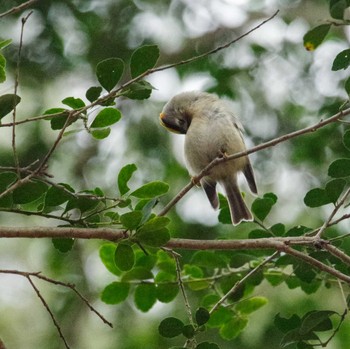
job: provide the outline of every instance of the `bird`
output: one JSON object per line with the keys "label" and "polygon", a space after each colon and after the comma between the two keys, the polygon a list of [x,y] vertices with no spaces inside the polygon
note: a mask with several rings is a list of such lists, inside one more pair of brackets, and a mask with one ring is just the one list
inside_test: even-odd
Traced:
{"label": "bird", "polygon": [[[160,116],[160,124],[172,132],[185,135],[184,154],[186,166],[190,175],[194,179],[210,162],[219,157],[226,157],[246,150],[243,135],[243,128],[239,120],[232,110],[228,102],[214,94],[200,91],[190,91],[180,93],[171,98],[164,106]],[[252,221],[253,217],[242,197],[237,180],[238,173],[243,172],[252,193],[257,194],[257,187],[252,166],[247,155],[238,158],[221,162],[215,166],[200,180],[200,184],[204,190],[211,205],[214,209],[219,209],[219,201],[216,186],[218,182],[223,188],[228,201],[232,224],[236,225],[243,221]]]}

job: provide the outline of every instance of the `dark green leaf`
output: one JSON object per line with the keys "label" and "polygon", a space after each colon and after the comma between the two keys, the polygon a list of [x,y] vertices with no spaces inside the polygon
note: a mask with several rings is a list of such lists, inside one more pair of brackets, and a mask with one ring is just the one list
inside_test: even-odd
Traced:
{"label": "dark green leaf", "polygon": [[129,283],[119,282],[114,282],[106,286],[101,295],[101,299],[104,303],[109,304],[116,304],[120,303],[125,300],[128,296],[130,288],[130,284]]}
{"label": "dark green leaf", "polygon": [[134,297],[135,304],[138,309],[144,312],[146,312],[151,309],[154,304],[155,304],[157,299],[156,296],[156,288],[154,284],[141,284],[136,287]]}
{"label": "dark green leaf", "polygon": [[330,28],[330,24],[323,24],[321,25],[316,27],[306,33],[303,38],[304,46],[308,51],[312,51],[316,49],[323,41],[328,33]]}
{"label": "dark green leaf", "polygon": [[135,255],[133,250],[131,246],[127,244],[123,243],[119,243],[117,246],[115,253],[115,263],[117,267],[118,268],[122,271],[128,271],[132,269],[134,265],[135,261]]}
{"label": "dark green leaf", "polygon": [[[343,143],[345,147],[349,150],[350,150],[350,130],[348,130],[344,133],[343,138]],[[350,78],[348,79],[349,81],[350,82]],[[348,92],[349,94],[350,92],[350,91]],[[350,83],[348,84],[350,85]],[[350,90],[350,86],[349,87]]]}
{"label": "dark green leaf", "polygon": [[168,338],[172,338],[182,334],[182,332],[184,325],[182,321],[176,318],[172,317],[165,318],[167,319],[162,320],[158,328],[159,334],[164,337]]}
{"label": "dark green leaf", "polygon": [[117,122],[121,119],[121,114],[119,110],[115,108],[108,107],[101,110],[97,115],[92,123],[90,127],[93,128],[101,128],[106,127],[112,125]]}
{"label": "dark green leaf", "polygon": [[44,182],[38,181],[31,181],[33,182],[28,182],[15,189],[13,192],[13,202],[17,204],[26,204],[34,201],[38,199],[47,191],[48,187]]}
{"label": "dark green leaf", "polygon": [[140,211],[131,211],[133,212],[128,212],[120,216],[120,220],[124,227],[127,229],[133,230],[137,228],[139,225],[143,216],[142,212]]}
{"label": "dark green leaf", "polygon": [[168,192],[169,188],[169,186],[167,183],[159,181],[155,181],[146,184],[137,189],[130,194],[132,196],[143,199],[152,198],[163,195]]}
{"label": "dark green leaf", "polygon": [[159,247],[164,245],[170,240],[170,236],[169,232],[167,228],[160,228],[160,229],[148,231],[144,230],[138,230],[135,235],[136,239],[142,244],[143,244],[154,247]]}
{"label": "dark green leaf", "polygon": [[206,342],[203,342],[199,343],[196,347],[196,349],[220,349],[218,345],[214,343]]}
{"label": "dark green leaf", "polygon": [[252,205],[252,211],[257,218],[262,221],[264,220],[271,210],[271,209],[276,202],[277,201],[277,197],[272,193],[266,193],[263,198],[256,198]]}
{"label": "dark green leaf", "polygon": [[330,6],[329,8],[330,14],[333,18],[342,20],[344,17],[344,12],[349,5],[349,2],[346,0],[331,0],[330,2]]}
{"label": "dark green leaf", "polygon": [[159,50],[158,46],[154,45],[146,45],[139,48],[134,51],[131,57],[130,66],[131,73],[132,79],[140,75],[149,69],[153,68],[157,62],[159,55]]}
{"label": "dark green leaf", "polygon": [[104,264],[108,271],[109,271],[115,275],[120,276],[121,272],[116,266],[115,261],[115,257],[116,245],[111,243],[107,243],[107,244],[102,245],[99,250],[99,255],[102,262]]}
{"label": "dark green leaf", "polygon": [[301,236],[308,232],[312,230],[313,229],[300,225],[297,226],[292,228],[288,231],[287,230],[286,236]]}
{"label": "dark green leaf", "polygon": [[285,228],[284,224],[280,223],[276,223],[278,224],[272,225],[270,229],[275,236],[283,236],[285,233]]}
{"label": "dark green leaf", "polygon": [[[345,82],[344,87],[349,97],[350,95],[350,76]],[[348,150],[350,150],[350,149],[347,145]]]}
{"label": "dark green leaf", "polygon": [[220,254],[210,251],[198,251],[193,254],[193,255],[191,259],[191,263],[197,266],[215,269],[216,268],[225,268],[227,265],[226,261],[220,256]]}
{"label": "dark green leaf", "polygon": [[5,57],[1,54],[0,55],[0,83],[4,83],[2,82],[6,81],[6,70],[5,72],[6,61]]}
{"label": "dark green leaf", "polygon": [[63,253],[69,252],[73,247],[74,243],[74,239],[70,238],[53,238],[52,241],[53,244],[56,249]]}
{"label": "dark green leaf", "polygon": [[124,69],[124,63],[121,59],[117,58],[109,58],[98,63],[96,70],[96,74],[99,81],[102,87],[104,87],[107,91],[111,91],[116,85],[119,81],[123,73]]}
{"label": "dark green leaf", "polygon": [[286,333],[285,335],[282,339],[280,344],[281,348],[284,348],[291,344],[300,342],[301,341],[314,340],[318,340],[319,342],[319,339],[317,335],[313,333],[309,333],[305,335],[301,335],[299,332],[299,329],[295,329]]}
{"label": "dark green leaf", "polygon": [[96,139],[100,140],[104,139],[108,137],[111,131],[111,130],[109,127],[107,128],[93,130],[91,131],[91,135]]}
{"label": "dark green leaf", "polygon": [[350,159],[338,159],[333,162],[330,165],[328,169],[328,174],[330,177],[337,178],[347,177],[350,176]]}
{"label": "dark green leaf", "polygon": [[124,96],[135,100],[141,100],[148,99],[150,96],[154,88],[149,82],[142,80],[135,82],[129,86],[128,87],[123,93]]}
{"label": "dark green leaf", "polygon": [[0,96],[0,119],[2,118],[12,111],[15,107],[21,100],[21,99],[18,95],[12,94],[7,94]]}
{"label": "dark green leaf", "polygon": [[195,318],[197,323],[199,326],[203,325],[208,322],[210,318],[210,314],[209,314],[208,310],[202,307],[201,307],[199,308],[198,308],[195,314]]}
{"label": "dark green leaf", "polygon": [[311,207],[319,207],[330,203],[331,202],[329,199],[327,194],[325,190],[320,188],[314,188],[307,193],[304,198],[304,202],[306,206]]}
{"label": "dark green leaf", "polygon": [[298,261],[293,264],[294,273],[298,278],[304,282],[309,283],[310,283],[315,279],[316,275],[315,271],[307,264],[306,263],[301,261]]}
{"label": "dark green leaf", "polygon": [[344,50],[337,55],[333,62],[332,69],[333,71],[337,71],[342,69],[346,69],[349,67],[350,63],[350,49],[345,49],[347,50]]}
{"label": "dark green leaf", "polygon": [[191,325],[185,325],[183,328],[182,333],[185,337],[189,339],[194,337],[195,333],[195,330],[193,326]]}
{"label": "dark green leaf", "polygon": [[95,87],[90,87],[86,92],[86,97],[91,103],[98,99],[100,96],[102,91],[102,87],[98,86],[98,87],[93,86]]}
{"label": "dark green leaf", "polygon": [[[4,172],[0,173],[0,194],[2,193],[9,187],[16,182],[17,178],[18,178],[16,173],[12,172]],[[9,193],[0,199],[0,207],[11,207],[13,202],[12,197],[12,193]]]}
{"label": "dark green leaf", "polygon": [[80,197],[70,199],[67,204],[65,209],[65,213],[73,209],[79,209],[81,213],[82,213],[93,210],[97,205],[98,207],[99,202],[98,200],[87,197],[80,196]]}
{"label": "dark green leaf", "polygon": [[80,98],[68,97],[63,100],[62,99],[62,103],[70,107],[75,110],[78,109],[79,109],[85,106],[85,104]]}
{"label": "dark green leaf", "polygon": [[327,331],[332,329],[333,327],[330,317],[331,316],[337,312],[325,310],[323,311],[313,311],[309,313],[304,317],[300,328],[299,331],[301,335],[304,335],[313,331]]}
{"label": "dark green leaf", "polygon": [[136,165],[134,164],[127,164],[129,165],[125,165],[120,171],[118,175],[118,186],[120,194],[123,195],[127,193],[130,189],[127,184],[130,179],[131,179],[132,175],[137,169]]}
{"label": "dark green leaf", "polygon": [[330,201],[330,202],[335,203],[336,203],[343,191],[345,187],[346,183],[347,182],[343,179],[332,179],[334,180],[330,180],[326,185],[325,190]]}
{"label": "dark green leaf", "polygon": [[301,323],[301,321],[300,317],[295,314],[294,314],[289,318],[285,318],[281,317],[279,313],[275,316],[274,321],[274,323],[277,328],[281,331],[285,333],[293,329],[295,329],[299,327]]}
{"label": "dark green leaf", "polygon": [[72,195],[62,188],[58,187],[54,186],[56,187],[50,187],[46,193],[45,198],[45,206],[58,206],[69,200],[69,199],[72,198],[73,193]]}

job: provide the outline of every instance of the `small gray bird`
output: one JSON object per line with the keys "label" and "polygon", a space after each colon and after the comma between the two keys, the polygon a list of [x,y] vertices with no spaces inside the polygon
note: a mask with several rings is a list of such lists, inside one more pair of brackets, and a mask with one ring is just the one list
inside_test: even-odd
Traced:
{"label": "small gray bird", "polygon": [[[161,124],[170,131],[181,134],[185,134],[185,158],[188,170],[191,176],[196,176],[213,160],[219,156],[231,155],[246,150],[242,134],[243,128],[239,121],[225,101],[212,94],[196,91],[181,93],[173,97],[164,107],[160,117]],[[237,182],[237,175],[241,170],[246,178],[251,191],[257,194],[257,189],[252,167],[247,156],[239,158],[222,163],[211,169],[209,174],[202,178],[200,182],[213,208],[217,210],[219,203],[216,188],[217,183],[222,185],[227,196],[232,222],[235,226],[243,220],[249,221],[253,218],[242,197]]]}

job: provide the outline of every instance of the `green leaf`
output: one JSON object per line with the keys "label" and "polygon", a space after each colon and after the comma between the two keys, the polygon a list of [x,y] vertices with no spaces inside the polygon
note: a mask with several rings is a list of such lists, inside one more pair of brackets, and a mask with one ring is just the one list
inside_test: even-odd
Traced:
{"label": "green leaf", "polygon": [[265,219],[271,210],[271,209],[276,202],[277,201],[277,197],[272,193],[266,193],[268,194],[264,194],[263,198],[256,198],[252,205],[252,211],[257,218],[262,221]]}
{"label": "green leaf", "polygon": [[159,57],[159,50],[158,46],[154,45],[147,45],[140,47],[134,51],[131,57],[130,66],[131,73],[132,79],[140,75],[149,69],[153,68],[156,64]]}
{"label": "green leaf", "polygon": [[154,284],[141,284],[136,287],[134,297],[135,304],[138,309],[144,312],[146,312],[151,309],[154,304],[155,304],[157,300],[156,293],[156,288]]}
{"label": "green leaf", "polygon": [[149,98],[151,94],[153,89],[155,89],[149,82],[142,80],[130,84],[125,91],[122,92],[123,96],[136,100],[142,100],[147,99]]}
{"label": "green leaf", "polygon": [[47,191],[48,187],[44,182],[38,181],[32,181],[24,184],[17,188],[13,191],[13,202],[16,204],[26,204],[34,201],[38,199]]}
{"label": "green leaf", "polygon": [[55,248],[61,252],[64,253],[68,252],[71,250],[72,250],[74,243],[74,239],[72,238],[52,238],[52,242]]}
{"label": "green leaf", "polygon": [[349,2],[346,0],[331,0],[330,3],[330,9],[329,7],[330,14],[333,18],[342,20],[344,17],[344,12],[349,5]]}
{"label": "green leaf", "polygon": [[123,302],[128,296],[130,288],[130,284],[129,283],[119,282],[114,282],[104,287],[106,288],[102,291],[101,298],[102,301],[107,304],[117,304]]}
{"label": "green leaf", "polygon": [[185,337],[189,339],[193,338],[195,334],[195,330],[193,326],[191,325],[185,325],[183,328],[182,333]]}
{"label": "green leaf", "polygon": [[350,49],[346,49],[339,53],[335,58],[333,62],[332,69],[332,71],[337,71],[342,69],[346,69],[349,67],[350,63]]}
{"label": "green leaf", "polygon": [[18,95],[12,94],[7,94],[0,96],[0,119],[1,119],[13,110],[17,104],[21,101],[21,99]]}
{"label": "green leaf", "polygon": [[106,89],[107,91],[111,91],[116,85],[119,81],[123,73],[124,69],[124,63],[121,59],[117,58],[109,58],[98,63],[96,69],[96,73],[98,80],[102,87]]}
{"label": "green leaf", "polygon": [[171,302],[177,295],[179,291],[179,287],[178,286],[176,282],[175,284],[176,276],[163,271],[159,271],[155,278],[156,286],[156,294],[157,298],[160,302],[167,303]]}
{"label": "green leaf", "polygon": [[160,228],[160,229],[148,231],[144,230],[141,229],[136,232],[135,236],[138,241],[142,244],[143,244],[154,247],[160,247],[164,245],[170,240],[170,236],[169,232],[167,228]]}
{"label": "green leaf", "polygon": [[198,251],[193,254],[193,255],[191,259],[191,264],[193,264],[199,267],[204,267],[213,269],[218,268],[225,268],[227,265],[226,261],[221,257],[221,255],[212,251]]}
{"label": "green leaf", "polygon": [[121,272],[116,266],[115,261],[115,257],[116,245],[111,243],[107,243],[102,245],[99,250],[99,255],[102,262],[108,271],[109,271],[115,275],[120,276]]}
{"label": "green leaf", "polygon": [[128,271],[132,269],[135,263],[135,255],[133,250],[131,246],[127,244],[123,243],[119,243],[115,251],[115,258],[114,258],[116,266],[122,271]]}
{"label": "green leaf", "polygon": [[12,39],[7,39],[9,40],[4,40],[0,41],[0,50],[6,47],[12,43]]}
{"label": "green leaf", "polygon": [[111,131],[111,130],[108,126],[108,128],[92,130],[91,133],[92,136],[96,139],[100,140],[104,139],[108,137]]}
{"label": "green leaf", "polygon": [[63,98],[62,103],[70,107],[75,110],[78,109],[82,108],[86,105],[85,104],[80,98],[68,97],[64,99]]}
{"label": "green leaf", "polygon": [[87,90],[85,95],[86,97],[91,103],[98,99],[100,96],[102,91],[102,87],[98,86],[99,87],[92,86],[94,87],[91,87]]}
{"label": "green leaf", "polygon": [[301,321],[300,317],[295,314],[294,314],[289,318],[285,318],[281,317],[279,313],[275,316],[274,321],[274,323],[277,328],[281,331],[285,333],[293,329],[295,329],[299,327],[301,323]]}
{"label": "green leaf", "polygon": [[331,26],[330,24],[323,24],[321,25],[316,27],[306,33],[303,38],[304,46],[308,51],[312,51],[316,49],[324,40],[329,31],[329,30]]}
{"label": "green leaf", "polygon": [[[18,177],[16,173],[14,172],[3,172],[1,173],[0,174],[0,194],[2,193],[9,187],[17,181]],[[12,197],[12,193],[10,193],[0,199],[0,207],[11,207],[13,202]]]}
{"label": "green leaf", "polygon": [[343,179],[339,178],[340,179],[334,179],[327,182],[325,189],[327,196],[332,203],[336,203],[343,191],[345,187],[346,183],[347,182]]}
{"label": "green leaf", "polygon": [[227,323],[232,319],[234,315],[232,311],[226,307],[221,306],[215,310],[210,316],[210,317],[209,321],[205,324],[210,328],[219,328],[226,323]]}
{"label": "green leaf", "polygon": [[[343,138],[343,143],[345,147],[349,150],[350,150],[350,130],[348,130],[344,133]],[[350,78],[348,79],[349,81],[350,83]],[[350,93],[349,91],[348,93]]]}
{"label": "green leaf", "polygon": [[[66,109],[62,108],[53,108],[46,110],[43,115],[48,115],[55,114],[55,116],[49,117],[46,119],[50,120],[51,128],[54,130],[58,130],[63,128],[65,124],[68,117],[68,112]],[[77,120],[71,120],[70,124],[71,123],[72,123]]]}
{"label": "green leaf", "polygon": [[267,304],[268,302],[267,298],[263,297],[260,297],[256,296],[258,297],[253,297],[240,301],[237,305],[235,309],[241,313],[244,314],[249,314],[259,309],[263,306]]}
{"label": "green leaf", "polygon": [[126,229],[134,230],[135,229],[138,227],[142,219],[143,215],[141,211],[130,211],[132,212],[128,212],[120,216],[120,220],[123,225]]}
{"label": "green leaf", "polygon": [[320,188],[314,188],[307,193],[304,198],[304,202],[306,206],[311,207],[319,207],[330,203],[330,201],[325,190]]}
{"label": "green leaf", "polygon": [[110,107],[106,108],[105,108],[99,112],[92,123],[90,127],[93,128],[101,128],[106,127],[112,125],[120,120],[122,115],[118,109]]}
{"label": "green leaf", "polygon": [[169,186],[167,183],[159,181],[155,181],[146,184],[137,189],[130,194],[132,196],[143,199],[152,198],[157,197],[163,195],[168,192],[169,188]]}
{"label": "green leaf", "polygon": [[172,338],[182,334],[182,332],[184,325],[182,321],[174,317],[169,317],[163,320],[162,320],[158,328],[158,331],[161,336],[168,338]]}
{"label": "green leaf", "polygon": [[197,323],[199,326],[203,325],[209,321],[210,317],[209,311],[206,309],[202,307],[198,308],[195,314],[195,318]]}
{"label": "green leaf", "polygon": [[127,193],[130,189],[127,184],[131,178],[133,173],[137,170],[137,168],[135,164],[127,164],[129,165],[125,165],[120,171],[118,175],[118,186],[120,194],[123,195]]}
{"label": "green leaf", "polygon": [[306,335],[302,335],[299,333],[299,329],[295,329],[286,333],[284,337],[282,339],[280,345],[281,348],[284,348],[294,343],[297,343],[303,341],[312,340],[319,341],[319,339],[317,335],[313,333],[309,333]]}
{"label": "green leaf", "polygon": [[245,318],[235,317],[229,321],[227,322],[221,327],[219,332],[222,338],[226,340],[232,340],[238,336],[244,329],[247,325],[248,321],[249,320]]}
{"label": "green leaf", "polygon": [[[350,96],[350,76],[345,82],[344,87],[348,95]],[[347,146],[348,150],[350,150],[349,146],[348,148]]]}
{"label": "green leaf", "polygon": [[146,233],[154,231],[156,231],[165,227],[169,224],[170,220],[168,217],[161,216],[157,216],[151,219],[142,226],[139,228],[138,232],[141,233]]}
{"label": "green leaf", "polygon": [[337,178],[341,178],[350,176],[350,159],[338,159],[331,163],[328,169],[328,174],[330,177]]}
{"label": "green leaf", "polygon": [[50,206],[58,206],[62,204],[72,198],[73,194],[74,193],[70,194],[62,188],[58,187],[54,186],[56,187],[50,187],[46,193],[45,198],[45,207]]}
{"label": "green leaf", "polygon": [[330,319],[330,316],[337,314],[335,311],[323,310],[325,311],[313,311],[307,314],[303,319],[299,332],[302,335],[315,331],[327,331],[332,329],[333,327],[332,323]]}
{"label": "green leaf", "polygon": [[149,280],[153,279],[153,275],[151,271],[143,267],[134,267],[134,268],[124,274],[122,278],[122,281],[139,280]]}
{"label": "green leaf", "polygon": [[5,69],[6,65],[6,61],[5,57],[1,54],[0,55],[0,83],[4,83],[2,82],[6,81],[6,73]]}

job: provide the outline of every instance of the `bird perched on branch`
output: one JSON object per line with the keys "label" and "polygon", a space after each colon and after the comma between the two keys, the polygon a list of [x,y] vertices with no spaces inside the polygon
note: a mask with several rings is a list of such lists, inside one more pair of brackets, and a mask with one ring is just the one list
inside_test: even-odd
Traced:
{"label": "bird perched on branch", "polygon": [[[246,150],[242,134],[243,128],[238,119],[225,101],[212,94],[196,91],[181,93],[173,97],[164,107],[160,115],[160,122],[168,130],[176,133],[185,134],[185,158],[188,170],[191,176],[196,176],[210,163],[217,157],[225,157]],[[218,209],[219,203],[216,188],[217,183],[223,186],[228,200],[232,222],[235,226],[243,220],[248,221],[253,219],[249,210],[244,202],[237,183],[237,174],[242,171],[246,178],[251,191],[257,194],[257,189],[253,172],[248,156],[243,156],[238,158],[222,162],[210,169],[208,174],[201,178],[200,182],[213,208]]]}

